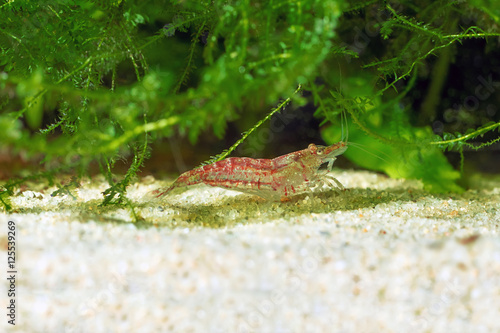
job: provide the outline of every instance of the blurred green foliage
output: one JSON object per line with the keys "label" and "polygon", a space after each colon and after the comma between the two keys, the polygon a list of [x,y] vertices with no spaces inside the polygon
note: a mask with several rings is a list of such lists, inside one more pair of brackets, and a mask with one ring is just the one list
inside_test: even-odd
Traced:
{"label": "blurred green foliage", "polygon": [[[457,50],[465,40],[486,38],[497,46],[497,28],[500,3],[484,1],[364,1],[318,0],[290,1],[279,0],[133,1],[5,1],[0,8],[0,148],[15,154],[22,152],[29,157],[43,156],[44,173],[6,182],[0,196],[5,208],[10,208],[8,198],[23,181],[39,177],[51,178],[56,172],[76,170],[81,176],[93,160],[98,162],[110,185],[104,194],[104,204],[127,204],[126,189],[149,154],[150,143],[178,132],[194,144],[203,130],[210,129],[221,139],[228,123],[247,113],[258,113],[261,118],[281,99],[289,98],[299,106],[313,100],[317,108],[316,115],[329,124],[323,131],[324,139],[331,143],[341,128],[340,115],[344,112],[351,118],[349,140],[363,144],[375,154],[380,152],[392,158],[383,160],[370,158],[361,150],[349,149],[346,156],[363,167],[383,171],[394,177],[422,179],[428,189],[436,192],[461,191],[456,182],[461,175],[451,167],[441,152],[447,149],[479,148],[498,141],[498,136],[481,145],[470,141],[498,128],[500,123],[492,123],[465,133],[435,135],[429,125],[430,119],[435,119],[442,78],[453,59],[453,54],[444,50]],[[416,79],[422,79],[420,72],[426,72],[432,84],[426,97],[426,107],[420,122],[411,120]],[[111,175],[115,160],[133,155],[130,170],[118,181]],[[300,86],[313,94],[309,99],[293,92]],[[442,74],[433,77],[432,70]]]}

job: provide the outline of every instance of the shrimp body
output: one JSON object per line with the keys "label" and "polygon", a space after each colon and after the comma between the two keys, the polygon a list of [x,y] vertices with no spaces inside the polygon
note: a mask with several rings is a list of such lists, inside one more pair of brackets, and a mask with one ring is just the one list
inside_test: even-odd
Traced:
{"label": "shrimp body", "polygon": [[318,146],[312,143],[305,149],[277,157],[273,159],[255,159],[244,157],[240,158],[236,157],[226,159],[188,171],[180,175],[170,187],[158,196],[165,195],[175,188],[202,183],[216,187],[220,187],[260,196],[266,199],[279,199],[286,200],[288,196],[301,193],[315,186],[322,184],[331,184],[331,180],[335,181],[338,187],[343,188],[341,184],[334,178],[330,179],[322,176],[326,175],[318,171],[320,166],[324,163],[328,163],[327,168],[329,172],[337,156],[342,154],[347,148],[347,143],[342,141],[330,146]]}

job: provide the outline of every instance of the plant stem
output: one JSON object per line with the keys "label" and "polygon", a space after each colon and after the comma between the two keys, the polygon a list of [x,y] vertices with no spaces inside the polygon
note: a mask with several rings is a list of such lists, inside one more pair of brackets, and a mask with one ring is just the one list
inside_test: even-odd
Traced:
{"label": "plant stem", "polygon": [[[270,112],[266,117],[262,119],[248,131],[244,132],[242,138],[241,138],[227,150],[218,155],[206,162],[201,165],[210,164],[222,160],[228,156],[232,152],[252,133],[258,128],[266,121],[272,117],[275,113],[281,110],[291,101],[291,97],[289,97],[286,99]],[[293,94],[294,95],[301,91],[302,88],[300,84]]]}
{"label": "plant stem", "polygon": [[458,138],[447,140],[430,142],[429,144],[434,145],[440,145],[454,143],[464,141],[466,141],[475,137],[482,134],[495,129],[495,128],[500,127],[500,122],[492,124],[492,125],[481,128],[473,132]]}

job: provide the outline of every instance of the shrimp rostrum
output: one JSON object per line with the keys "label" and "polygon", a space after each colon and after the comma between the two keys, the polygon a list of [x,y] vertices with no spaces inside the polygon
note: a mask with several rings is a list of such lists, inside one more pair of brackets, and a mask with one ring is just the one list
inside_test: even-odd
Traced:
{"label": "shrimp rostrum", "polygon": [[[330,146],[322,146],[311,144],[305,149],[277,157],[273,159],[259,159],[232,157],[188,171],[180,175],[169,188],[158,196],[164,195],[177,188],[202,183],[210,186],[219,187],[259,196],[271,200],[286,200],[291,196],[313,190],[319,187],[336,187],[340,189],[344,189],[341,183],[330,174],[333,164],[337,157],[347,150],[347,142],[341,141]],[[320,165],[327,163],[326,172],[320,169]]]}

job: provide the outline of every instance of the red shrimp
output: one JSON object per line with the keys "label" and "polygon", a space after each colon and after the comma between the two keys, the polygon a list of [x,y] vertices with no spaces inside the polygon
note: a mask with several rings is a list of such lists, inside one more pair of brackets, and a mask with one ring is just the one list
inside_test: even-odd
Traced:
{"label": "red shrimp", "polygon": [[[201,183],[212,186],[225,188],[262,197],[266,199],[287,201],[289,196],[302,193],[322,185],[333,186],[344,189],[341,183],[329,174],[336,158],[347,150],[347,142],[341,141],[330,146],[318,146],[311,143],[308,148],[271,159],[255,159],[244,157],[240,158],[236,157],[229,158],[185,172],[179,176],[167,190],[157,196],[160,197],[179,187],[188,186]],[[328,163],[326,172],[320,172],[319,168],[324,163]]]}

